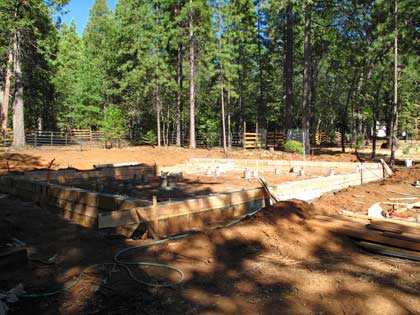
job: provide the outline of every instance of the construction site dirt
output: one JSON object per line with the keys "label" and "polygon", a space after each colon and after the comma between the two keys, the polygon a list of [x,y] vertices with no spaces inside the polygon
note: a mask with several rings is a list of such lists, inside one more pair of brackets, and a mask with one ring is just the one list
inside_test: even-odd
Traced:
{"label": "construction site dirt", "polygon": [[[125,270],[113,264],[115,253],[124,248],[146,244],[151,240],[136,240],[119,237],[110,237],[101,231],[83,227],[31,202],[24,202],[11,196],[0,197],[0,245],[5,247],[16,239],[26,244],[30,261],[10,267],[0,273],[0,287],[5,291],[21,283],[27,293],[39,293],[61,289],[78,277],[85,268],[94,264],[111,263],[86,273],[75,287],[56,295],[40,298],[24,298],[10,305],[12,314],[278,314],[420,314],[420,268],[416,262],[372,254],[360,248],[352,239],[312,224],[313,217],[335,215],[342,210],[365,212],[372,204],[400,197],[400,193],[420,195],[420,190],[410,184],[420,178],[420,167],[400,168],[389,178],[325,194],[310,203],[294,199],[271,206],[231,226],[210,226],[185,237],[127,253],[123,260],[137,260],[171,265],[183,271],[184,281],[177,286],[169,288],[152,287],[136,283]],[[207,158],[223,157],[222,153],[203,150],[196,153],[184,151],[185,156],[161,149],[156,156],[153,148],[144,148],[142,156],[127,156],[127,152],[115,150],[103,160],[97,158],[97,152],[83,152],[84,157],[71,161],[78,152],[62,153],[58,150],[48,154],[42,151],[9,152],[2,155],[16,171],[47,167],[49,160],[56,158],[55,168],[69,167],[90,168],[96,163],[111,163],[133,161],[171,165],[183,163],[193,156]],[[136,277],[147,282],[176,282],[179,276],[176,271],[147,266],[131,268]],[[235,179],[231,184],[225,182],[214,184],[221,178],[200,176],[200,180],[211,182],[213,191],[220,192],[229,184],[234,188],[252,188],[258,185],[254,180]],[[336,160],[335,154],[314,158],[321,160]],[[284,180],[291,181],[299,176],[283,174]],[[197,179],[197,174],[184,175],[187,181]],[[25,165],[23,161],[29,157],[33,165]],[[354,162],[356,157],[348,155],[347,160]],[[289,158],[283,155],[272,159]],[[238,151],[235,158],[243,158]],[[247,159],[260,157],[247,155]],[[201,189],[207,189],[200,181]],[[265,176],[269,183],[272,177]]]}

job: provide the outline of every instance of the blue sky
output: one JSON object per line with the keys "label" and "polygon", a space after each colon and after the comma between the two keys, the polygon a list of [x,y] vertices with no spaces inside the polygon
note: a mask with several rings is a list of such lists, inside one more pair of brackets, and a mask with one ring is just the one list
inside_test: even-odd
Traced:
{"label": "blue sky", "polygon": [[[89,11],[93,4],[95,0],[70,0],[69,4],[65,7],[63,11],[68,13],[61,15],[62,20],[69,24],[73,18],[76,23],[78,33],[81,35],[83,34],[83,31],[87,23],[89,16]],[[113,11],[117,0],[108,0],[108,4]]]}

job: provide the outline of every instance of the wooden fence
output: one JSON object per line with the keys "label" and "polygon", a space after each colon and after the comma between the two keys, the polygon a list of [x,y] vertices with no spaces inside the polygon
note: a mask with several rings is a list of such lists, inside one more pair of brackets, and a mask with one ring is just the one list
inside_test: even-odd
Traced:
{"label": "wooden fence", "polygon": [[[279,148],[285,144],[286,138],[285,134],[283,132],[275,131],[262,133],[260,132],[247,132],[246,129],[243,135],[243,139],[242,143],[244,149],[251,149],[262,148],[266,149],[273,148]],[[317,145],[326,144],[332,144],[341,145],[341,133],[337,131],[333,133],[329,132],[322,131],[311,135],[311,144]]]}
{"label": "wooden fence", "polygon": [[317,145],[326,144],[331,144],[333,143],[339,145],[341,144],[341,140],[342,134],[338,131],[336,131],[332,133],[330,132],[320,131],[320,132],[314,134],[314,139],[312,139],[313,143]]}
{"label": "wooden fence", "polygon": [[6,146],[11,144],[13,140],[13,130],[9,128],[7,128],[2,130],[1,129],[0,136],[0,145]]}
{"label": "wooden fence", "polygon": [[[104,132],[87,130],[54,131],[36,130],[26,130],[25,133],[26,143],[29,145],[38,146],[42,146],[46,145],[51,146],[84,145],[88,144],[91,145],[98,144],[102,145],[105,134]],[[13,139],[13,131],[11,128],[0,131],[0,146],[11,146]]]}

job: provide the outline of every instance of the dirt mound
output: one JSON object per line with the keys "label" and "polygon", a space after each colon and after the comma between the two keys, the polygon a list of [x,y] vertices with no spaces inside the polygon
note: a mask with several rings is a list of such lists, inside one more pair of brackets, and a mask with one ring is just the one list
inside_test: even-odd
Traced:
{"label": "dirt mound", "polygon": [[413,182],[413,178],[415,180],[420,180],[420,166],[416,165],[415,167],[407,169],[408,168],[402,168],[395,170],[394,174],[390,177],[390,180],[397,181],[404,181]]}
{"label": "dirt mound", "polygon": [[265,208],[257,214],[257,218],[262,220],[268,223],[276,223],[280,219],[286,219],[292,222],[299,222],[311,218],[314,214],[318,213],[316,207],[311,203],[295,199],[292,199],[287,201],[282,201],[278,203]]}

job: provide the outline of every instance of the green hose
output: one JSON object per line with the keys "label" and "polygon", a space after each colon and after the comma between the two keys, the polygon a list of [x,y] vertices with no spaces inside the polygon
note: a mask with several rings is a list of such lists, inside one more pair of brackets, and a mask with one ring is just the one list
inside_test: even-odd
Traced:
{"label": "green hose", "polygon": [[[126,261],[121,259],[120,256],[130,251],[141,249],[162,244],[169,241],[181,239],[192,235],[192,233],[187,233],[178,235],[140,245],[132,246],[122,249],[115,253],[113,260],[115,262],[109,262],[90,265],[83,270],[76,279],[69,284],[63,286],[63,288],[42,293],[26,293],[20,296],[26,298],[40,298],[53,296],[72,289],[77,285],[86,273],[97,268],[105,266],[113,266],[113,268],[120,267],[126,270],[127,273],[132,280],[140,284],[157,288],[163,288],[174,287],[182,283],[184,279],[184,274],[182,270],[174,266],[166,264],[152,262],[138,261]],[[179,276],[178,280],[172,283],[153,283],[144,281],[139,279],[135,276],[129,266],[147,266],[161,268],[175,271]],[[245,215],[240,218],[234,220],[224,226],[225,227],[230,227],[242,221],[246,218],[250,217],[262,210],[260,209]]]}

